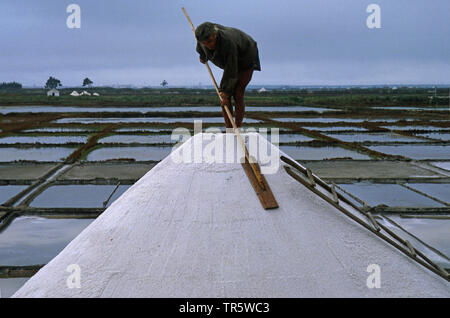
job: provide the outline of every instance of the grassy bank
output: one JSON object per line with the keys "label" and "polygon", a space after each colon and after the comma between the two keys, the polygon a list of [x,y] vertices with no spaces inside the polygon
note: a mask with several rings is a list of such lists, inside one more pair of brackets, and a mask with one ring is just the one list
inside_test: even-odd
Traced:
{"label": "grassy bank", "polygon": [[[155,90],[149,89],[111,89],[91,89],[91,91],[99,92],[102,96],[87,96],[73,97],[69,95],[72,89],[62,89],[60,97],[46,97],[44,89],[27,89],[11,92],[0,92],[0,106],[25,105],[52,105],[75,106],[211,106],[218,105],[218,99],[214,90],[180,89]],[[371,90],[341,90],[337,91],[323,90],[310,91],[306,90],[288,91],[272,91],[265,93],[259,93],[252,91],[246,92],[246,106],[288,106],[295,105],[325,107],[387,106],[423,106],[448,105],[448,99],[437,99],[430,102],[428,90],[408,89],[397,92],[381,91],[379,89]]]}

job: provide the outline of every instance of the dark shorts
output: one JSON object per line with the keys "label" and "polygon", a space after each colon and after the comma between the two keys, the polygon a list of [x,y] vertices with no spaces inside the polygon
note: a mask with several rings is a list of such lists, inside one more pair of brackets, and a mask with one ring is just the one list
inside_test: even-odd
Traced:
{"label": "dark shorts", "polygon": [[246,66],[240,65],[239,66],[239,72],[243,72],[247,71],[251,69],[258,71],[261,71],[260,59],[259,58],[259,52],[257,48],[256,50],[256,54],[251,63],[244,65]]}
{"label": "dark shorts", "polygon": [[253,70],[261,71],[261,68],[259,56],[259,51],[257,50],[256,56],[253,67]]}

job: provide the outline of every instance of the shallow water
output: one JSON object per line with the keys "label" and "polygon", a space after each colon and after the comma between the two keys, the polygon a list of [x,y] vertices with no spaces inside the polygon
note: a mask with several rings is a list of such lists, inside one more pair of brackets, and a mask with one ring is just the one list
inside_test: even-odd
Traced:
{"label": "shallow water", "polygon": [[48,262],[53,258],[71,241],[85,228],[94,220],[92,219],[49,219],[34,217],[19,217],[12,222],[0,235],[0,265],[20,266],[44,264]]}
{"label": "shallow water", "polygon": [[[50,187],[47,189],[33,200],[30,205],[34,207],[43,207],[47,208],[54,207],[60,208],[71,207],[79,207],[86,208],[103,207],[104,200],[105,202],[116,186],[114,185],[56,185]],[[123,194],[131,185],[120,185],[110,200],[108,206]]]}
{"label": "shallow water", "polygon": [[344,133],[340,134],[332,133],[326,135],[343,141],[350,142],[362,142],[366,141],[379,142],[419,142],[423,140],[417,138],[404,136],[398,134],[392,133],[365,133],[367,134],[359,133]]}
{"label": "shallow water", "polygon": [[259,106],[261,107],[255,106],[246,106],[245,109],[247,111],[259,111],[280,112],[287,112],[287,111],[291,112],[312,111],[322,113],[325,111],[341,111],[340,109],[324,108],[315,107],[297,106]]}
{"label": "shallow water", "polygon": [[15,195],[19,193],[28,187],[27,185],[4,185],[0,186],[0,204],[3,204]]}
{"label": "shallow water", "polygon": [[450,172],[450,162],[431,162],[431,164],[435,166],[445,170],[449,170]]}
{"label": "shallow water", "polygon": [[[172,117],[139,117],[137,118],[65,118],[56,120],[55,123],[61,124],[70,123],[92,124],[93,123],[158,123],[170,123],[183,122],[192,123],[196,120],[200,120],[204,123],[219,123],[224,122],[224,117],[201,117],[197,118],[189,117],[178,117],[180,118]],[[257,123],[262,121],[249,118],[245,118],[243,122],[250,123]]]}
{"label": "shallow water", "polygon": [[4,148],[0,148],[0,162],[8,162],[18,160],[24,160],[47,161],[62,161],[72,153],[76,148],[54,147],[28,148],[24,149],[20,148],[6,147]]}
{"label": "shallow water", "polygon": [[41,127],[43,128],[39,128],[23,130],[23,132],[50,132],[48,133],[66,132],[70,133],[71,132],[77,132],[92,131],[96,131],[97,129],[98,128],[90,127],[82,128],[62,127]]}
{"label": "shallow water", "polygon": [[380,152],[388,154],[397,155],[401,155],[413,159],[421,160],[424,159],[450,159],[450,146],[432,145],[400,145],[398,146],[367,146],[371,149]]}
{"label": "shallow water", "polygon": [[408,121],[412,121],[415,119],[400,118],[396,118],[392,119],[388,118],[369,118],[365,120],[369,122],[396,122],[400,120]]}
{"label": "shallow water", "polygon": [[338,184],[343,188],[360,199],[366,202],[371,206],[375,206],[380,204],[384,204],[390,206],[428,207],[442,207],[443,205],[435,201],[408,189],[396,184],[378,184],[367,182],[358,182],[351,184]]}
{"label": "shallow water", "polygon": [[19,277],[21,278],[16,278],[0,279],[0,298],[9,298],[26,283],[29,279],[28,277],[24,278],[25,277]]}
{"label": "shallow water", "polygon": [[343,118],[324,118],[320,117],[312,118],[297,118],[291,117],[289,118],[271,118],[274,120],[282,122],[318,122],[322,123],[335,122],[361,122],[365,120],[363,119]]}
{"label": "shallow water", "polygon": [[[279,137],[279,142],[282,143],[301,142],[307,142],[315,139],[301,134],[280,134]],[[268,140],[272,142],[272,136],[270,135],[268,135]]]}
{"label": "shallow water", "polygon": [[295,146],[280,146],[280,150],[281,150],[293,158],[297,160],[320,160],[334,158],[340,158],[349,157],[355,159],[369,160],[372,159],[368,156],[357,152],[342,148],[338,147],[317,147]]}
{"label": "shallow water", "polygon": [[432,126],[398,126],[394,125],[392,126],[382,126],[382,128],[384,128],[392,130],[428,130],[430,131],[441,130],[444,128]]}
{"label": "shallow water", "polygon": [[[164,107],[81,107],[59,106],[0,106],[0,114],[32,112],[30,113],[63,112],[84,112],[88,113],[109,112],[115,113],[120,112],[138,112],[142,113],[153,112],[179,112],[183,111],[216,112],[221,112],[220,106],[178,106],[174,107],[170,106]],[[260,112],[264,111],[275,112],[287,112],[314,111],[318,112],[331,111],[340,111],[337,109],[300,106],[246,106],[246,111],[255,111]]]}
{"label": "shallow water", "polygon": [[90,153],[87,158],[88,161],[99,161],[122,158],[123,159],[127,158],[134,159],[137,161],[158,161],[163,159],[170,154],[172,150],[172,146],[165,147],[150,146],[146,147],[103,147],[95,150]]}
{"label": "shallow water", "polygon": [[[170,133],[172,132],[174,128],[162,128],[164,127],[159,128],[149,127],[123,127],[125,128],[120,128],[115,131],[120,132],[149,132]],[[212,129],[219,130],[223,132],[225,132],[225,126],[223,125],[218,125],[216,126],[214,125],[207,128],[208,127],[202,127],[202,132],[206,132],[207,129]],[[271,128],[278,128],[280,132],[281,131],[290,131],[292,130],[284,127],[279,127],[276,125],[271,125],[269,124],[265,126],[265,127],[269,133]],[[250,128],[251,128],[251,125],[247,125],[244,123],[243,127],[245,131]],[[259,132],[261,128],[256,127],[251,131],[255,131]],[[193,129],[190,129],[191,133],[193,132]]]}
{"label": "shallow water", "polygon": [[376,106],[378,107],[370,107],[373,109],[380,109],[399,110],[417,110],[438,111],[449,110],[450,112],[450,107],[435,107],[437,108],[429,107],[398,107],[390,106],[380,107]]}
{"label": "shallow water", "polygon": [[170,128],[171,129],[165,128],[161,128],[143,127],[123,127],[125,128],[120,128],[114,131],[121,132],[170,132],[174,129]]}
{"label": "shallow water", "polygon": [[[440,252],[447,256],[449,255],[449,249],[450,245],[448,234],[450,230],[449,225],[450,221],[446,220],[418,219],[403,218],[389,214],[389,218],[398,225],[394,224],[384,217],[377,221],[388,227],[395,233],[412,244],[414,248],[421,252],[432,261],[444,268],[450,268],[450,262],[447,258],[436,253],[432,248],[436,249]],[[401,227],[400,229],[397,225]]]}
{"label": "shallow water", "polygon": [[447,256],[450,257],[450,220],[442,219],[435,219],[413,218],[404,218],[397,216],[390,216],[388,217],[398,224],[406,230],[440,251]]}
{"label": "shallow water", "polygon": [[10,136],[6,137],[0,138],[0,144],[4,144],[27,143],[31,143],[52,144],[78,143],[84,143],[88,140],[88,136]]}
{"label": "shallow water", "polygon": [[154,134],[152,135],[115,135],[106,137],[99,140],[99,143],[146,143],[150,144],[155,143],[167,143],[172,144],[178,142],[178,140],[171,140],[171,134],[159,135]]}
{"label": "shallow water", "polygon": [[[396,122],[400,119],[378,118],[324,118],[320,117],[312,118],[296,118],[293,117],[289,118],[273,118],[273,120],[275,120],[283,122],[318,122],[322,123],[335,122],[362,122],[366,121],[371,122]],[[405,120],[411,120],[409,119],[402,119]]]}
{"label": "shallow water", "polygon": [[[407,183],[408,186],[415,189],[425,193],[431,196],[441,200],[445,202],[450,203],[450,184],[443,184],[423,183]],[[450,236],[450,232],[449,230],[449,234]]]}
{"label": "shallow water", "polygon": [[428,138],[439,139],[445,141],[450,141],[450,133],[420,133],[415,135],[426,137]]}
{"label": "shallow water", "polygon": [[307,126],[309,127],[304,127],[310,130],[325,132],[328,131],[345,131],[349,130],[358,131],[366,131],[368,130],[362,127],[346,126],[337,126],[321,127]]}

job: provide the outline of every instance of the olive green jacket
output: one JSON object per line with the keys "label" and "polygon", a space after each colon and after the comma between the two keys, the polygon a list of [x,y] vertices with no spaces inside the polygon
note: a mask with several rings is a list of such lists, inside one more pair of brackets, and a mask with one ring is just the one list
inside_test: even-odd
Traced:
{"label": "olive green jacket", "polygon": [[196,51],[200,54],[200,58],[204,61],[210,61],[220,68],[224,70],[219,90],[227,93],[233,96],[238,79],[239,72],[245,71],[251,69],[261,71],[257,43],[252,38],[241,30],[216,24],[219,29],[216,44],[215,50],[210,50],[197,41]]}

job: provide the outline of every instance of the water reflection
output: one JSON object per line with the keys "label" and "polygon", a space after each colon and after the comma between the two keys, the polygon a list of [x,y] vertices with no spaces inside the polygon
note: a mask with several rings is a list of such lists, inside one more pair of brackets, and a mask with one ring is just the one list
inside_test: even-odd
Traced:
{"label": "water reflection", "polygon": [[372,159],[369,156],[353,151],[338,147],[317,147],[295,146],[280,146],[280,149],[291,157],[297,160],[320,160],[334,158],[347,158],[368,160]]}
{"label": "water reflection", "polygon": [[90,219],[48,219],[28,216],[26,217],[19,217],[12,222],[7,229],[0,233],[0,265],[5,266],[19,266],[45,264],[51,260],[72,240],[86,227],[94,220]]}

